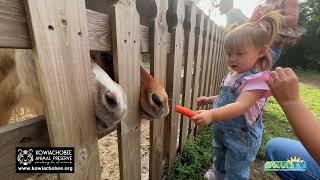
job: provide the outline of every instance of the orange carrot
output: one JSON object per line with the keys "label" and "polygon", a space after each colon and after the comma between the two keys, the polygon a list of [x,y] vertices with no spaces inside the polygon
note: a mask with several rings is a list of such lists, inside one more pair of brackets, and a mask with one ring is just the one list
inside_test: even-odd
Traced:
{"label": "orange carrot", "polygon": [[176,106],[175,111],[182,114],[183,115],[187,116],[187,117],[191,118],[196,115],[198,114],[198,113],[187,108],[177,105]]}

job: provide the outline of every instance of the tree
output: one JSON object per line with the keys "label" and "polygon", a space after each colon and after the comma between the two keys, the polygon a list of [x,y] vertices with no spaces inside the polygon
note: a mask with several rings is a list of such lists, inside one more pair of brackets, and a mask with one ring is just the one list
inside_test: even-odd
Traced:
{"label": "tree", "polygon": [[320,29],[319,25],[320,25],[320,0],[305,0],[304,2],[300,3],[299,8],[300,6],[299,24],[306,28],[307,32],[306,32],[295,46],[290,47],[284,47],[279,63],[282,66],[300,67],[304,69],[312,69],[320,71],[320,37],[319,33]]}

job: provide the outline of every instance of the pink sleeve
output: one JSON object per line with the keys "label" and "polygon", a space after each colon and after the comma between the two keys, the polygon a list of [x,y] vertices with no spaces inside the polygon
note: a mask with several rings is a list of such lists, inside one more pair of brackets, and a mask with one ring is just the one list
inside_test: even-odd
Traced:
{"label": "pink sleeve", "polygon": [[239,86],[240,91],[260,90],[264,90],[264,92],[261,96],[260,99],[262,98],[266,98],[272,95],[268,86],[266,82],[269,78],[270,76],[270,72],[268,71],[264,71],[266,72],[260,72],[256,74],[249,76],[245,77],[240,87]]}

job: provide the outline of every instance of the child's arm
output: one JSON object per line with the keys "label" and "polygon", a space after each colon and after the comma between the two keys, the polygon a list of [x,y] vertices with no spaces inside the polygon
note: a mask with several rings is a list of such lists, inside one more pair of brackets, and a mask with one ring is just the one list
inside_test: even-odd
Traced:
{"label": "child's arm", "polygon": [[213,102],[217,97],[218,96],[211,96],[207,97],[205,96],[201,96],[197,98],[197,102],[198,106],[208,105],[209,104]]}
{"label": "child's arm", "polygon": [[201,114],[197,115],[190,119],[192,120],[197,124],[201,126],[203,126],[208,125],[211,121],[218,120],[227,120],[240,115],[243,114],[248,111],[250,107],[252,107],[261,96],[262,94],[265,90],[254,90],[250,91],[246,91],[242,92],[234,103],[228,104],[224,106],[217,108],[205,111],[201,111]]}
{"label": "child's arm", "polygon": [[217,95],[215,96],[209,96],[208,98],[210,103],[213,103],[214,101],[217,97]]}
{"label": "child's arm", "polygon": [[238,116],[245,113],[246,112],[252,107],[261,96],[264,91],[265,90],[253,90],[251,91],[246,91],[242,92],[234,103],[228,104],[224,106],[210,110],[211,112],[211,118],[214,120],[219,120],[230,119]]}
{"label": "child's arm", "polygon": [[320,163],[320,122],[316,120],[316,119],[312,112],[308,109],[306,107],[300,98],[299,93],[299,81],[295,73],[289,68],[281,69],[283,68],[276,68],[276,71],[272,71],[272,78],[268,80],[268,84],[272,93],[274,97],[278,102],[285,113],[287,118],[295,133],[299,139],[308,151],[317,162]]}

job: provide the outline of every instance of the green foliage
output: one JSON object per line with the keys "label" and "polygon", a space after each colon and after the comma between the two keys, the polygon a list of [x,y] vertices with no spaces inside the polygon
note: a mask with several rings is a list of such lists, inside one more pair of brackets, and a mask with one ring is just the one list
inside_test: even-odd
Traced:
{"label": "green foliage", "polygon": [[304,69],[312,69],[320,71],[320,35],[318,31],[320,31],[320,0],[306,0],[300,3],[299,8],[300,8],[299,19],[299,24],[303,26],[307,31],[302,37],[296,45],[291,47],[286,45],[282,53],[280,58],[279,65],[284,66],[296,67],[300,67]]}
{"label": "green foliage", "polygon": [[186,143],[185,148],[182,154],[178,155],[174,164],[171,174],[168,174],[168,170],[166,167],[165,173],[166,179],[201,179],[200,171],[204,168],[209,167],[212,163],[212,156],[211,141],[212,137],[210,127],[205,128],[201,129],[195,139],[188,140]]}
{"label": "green foliage", "polygon": [[265,146],[267,142],[271,139],[275,137],[284,137],[288,138],[295,139],[295,136],[289,124],[285,115],[275,99],[273,98],[269,98],[265,106],[263,116],[263,134],[261,146],[258,153],[258,158],[263,159],[265,159],[265,153],[264,155],[265,150]]}

